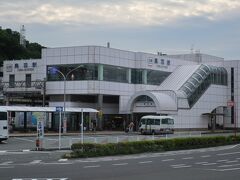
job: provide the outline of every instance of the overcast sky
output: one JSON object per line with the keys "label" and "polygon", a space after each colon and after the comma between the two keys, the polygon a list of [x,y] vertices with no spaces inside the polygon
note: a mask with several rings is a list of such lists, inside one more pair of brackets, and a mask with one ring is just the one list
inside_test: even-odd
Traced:
{"label": "overcast sky", "polygon": [[3,29],[10,28],[20,32],[20,26],[24,24],[26,28],[26,38],[31,42],[37,42],[46,47],[60,47],[90,45],[97,45],[106,46],[107,42],[111,42],[111,47],[126,50],[147,52],[154,53],[161,52],[169,54],[175,54],[190,53],[190,49],[199,50],[204,53],[222,57],[226,59],[240,59],[239,47],[240,43],[240,0],[0,0],[0,25]]}

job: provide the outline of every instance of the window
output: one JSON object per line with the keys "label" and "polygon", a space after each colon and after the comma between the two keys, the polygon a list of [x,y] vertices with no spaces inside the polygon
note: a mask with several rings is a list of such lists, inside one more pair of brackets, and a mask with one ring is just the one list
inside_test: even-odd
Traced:
{"label": "window", "polygon": [[143,70],[139,69],[132,69],[131,72],[131,83],[136,84],[142,84],[143,80],[142,82]]}
{"label": "window", "polygon": [[161,59],[161,64],[164,65],[164,59]]}
{"label": "window", "polygon": [[151,70],[147,70],[147,84],[156,85],[160,85],[170,74],[170,72],[160,71]]}
{"label": "window", "polygon": [[155,125],[160,125],[160,119],[155,119]]}
{"label": "window", "polygon": [[108,65],[104,65],[103,70],[103,80],[106,81],[121,82],[126,83],[128,82],[127,77],[127,68],[112,66]]}
{"label": "window", "polygon": [[26,63],[24,63],[24,68],[27,68],[28,66],[28,64]]}
{"label": "window", "polygon": [[26,74],[26,83],[25,81],[26,85],[25,83],[26,88],[30,88],[31,86],[31,74]]}
{"label": "window", "polygon": [[157,64],[158,63],[158,59],[156,57],[155,59],[155,64]]}
{"label": "window", "polygon": [[15,68],[19,68],[19,66],[16,62],[15,67]]}
{"label": "window", "polygon": [[162,119],[162,124],[168,124],[168,118],[164,118],[166,119]]}
{"label": "window", "polygon": [[15,86],[15,75],[9,75],[9,86],[10,88],[14,88]]}
{"label": "window", "polygon": [[174,120],[172,119],[168,119],[168,124],[169,124],[173,125],[174,124]]}
{"label": "window", "polygon": [[141,119],[141,123],[139,124],[144,124],[145,126],[146,122],[146,119]]}
{"label": "window", "polygon": [[7,112],[0,112],[0,120],[7,120]]}
{"label": "window", "polygon": [[153,62],[153,61],[150,57],[148,60],[148,64],[152,64]]}
{"label": "window", "polygon": [[147,119],[147,124],[150,125],[154,125],[154,119]]}
{"label": "window", "polygon": [[48,81],[62,81],[63,79],[61,73],[65,74],[65,75],[70,72],[67,77],[67,80],[97,80],[98,78],[98,66],[95,64],[81,64],[83,65],[76,64],[72,64],[70,65],[64,65],[48,66],[47,69],[47,77]]}
{"label": "window", "polygon": [[33,62],[32,65],[32,67],[37,67],[37,63],[35,62]]}
{"label": "window", "polygon": [[170,65],[170,60],[167,60],[167,65]]}

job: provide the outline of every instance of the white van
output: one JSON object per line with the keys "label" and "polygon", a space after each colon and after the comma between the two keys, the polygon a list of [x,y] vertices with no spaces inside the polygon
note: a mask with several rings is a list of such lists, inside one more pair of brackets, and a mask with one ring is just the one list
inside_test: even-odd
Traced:
{"label": "white van", "polygon": [[140,121],[139,132],[140,130],[141,134],[159,134],[170,133],[174,133],[174,118],[170,116],[162,116],[150,115],[146,115],[148,116],[143,116]]}

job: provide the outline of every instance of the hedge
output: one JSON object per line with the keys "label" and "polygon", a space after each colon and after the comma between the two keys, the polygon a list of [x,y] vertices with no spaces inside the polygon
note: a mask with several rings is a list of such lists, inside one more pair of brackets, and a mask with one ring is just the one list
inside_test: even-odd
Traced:
{"label": "hedge", "polygon": [[86,143],[82,144],[80,143],[76,143],[71,146],[72,152],[69,154],[65,154],[65,157],[71,158],[84,157],[108,156],[111,155],[119,155],[134,154],[148,152],[159,152],[175,150],[193,149],[200,148],[213,147],[217,146],[235,144],[240,142],[240,136],[217,136],[215,137],[199,137],[183,138],[167,139],[147,141],[123,142],[118,143],[100,144]]}

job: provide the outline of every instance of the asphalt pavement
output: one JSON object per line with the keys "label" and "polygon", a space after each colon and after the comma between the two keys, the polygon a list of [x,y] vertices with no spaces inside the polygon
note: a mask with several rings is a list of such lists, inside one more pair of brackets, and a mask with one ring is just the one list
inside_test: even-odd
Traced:
{"label": "asphalt pavement", "polygon": [[221,180],[231,179],[232,180],[239,180],[240,174],[240,145],[232,145],[213,148],[208,148],[192,150],[176,151],[161,153],[152,153],[123,156],[116,156],[95,158],[73,159],[62,159],[60,156],[51,154],[54,152],[42,152],[0,153],[1,160],[0,163],[0,180],[10,180],[14,179],[21,180],[77,180],[81,179],[92,180],[136,180],[157,179],[174,180],[172,179],[185,180],[212,180],[216,179]]}

